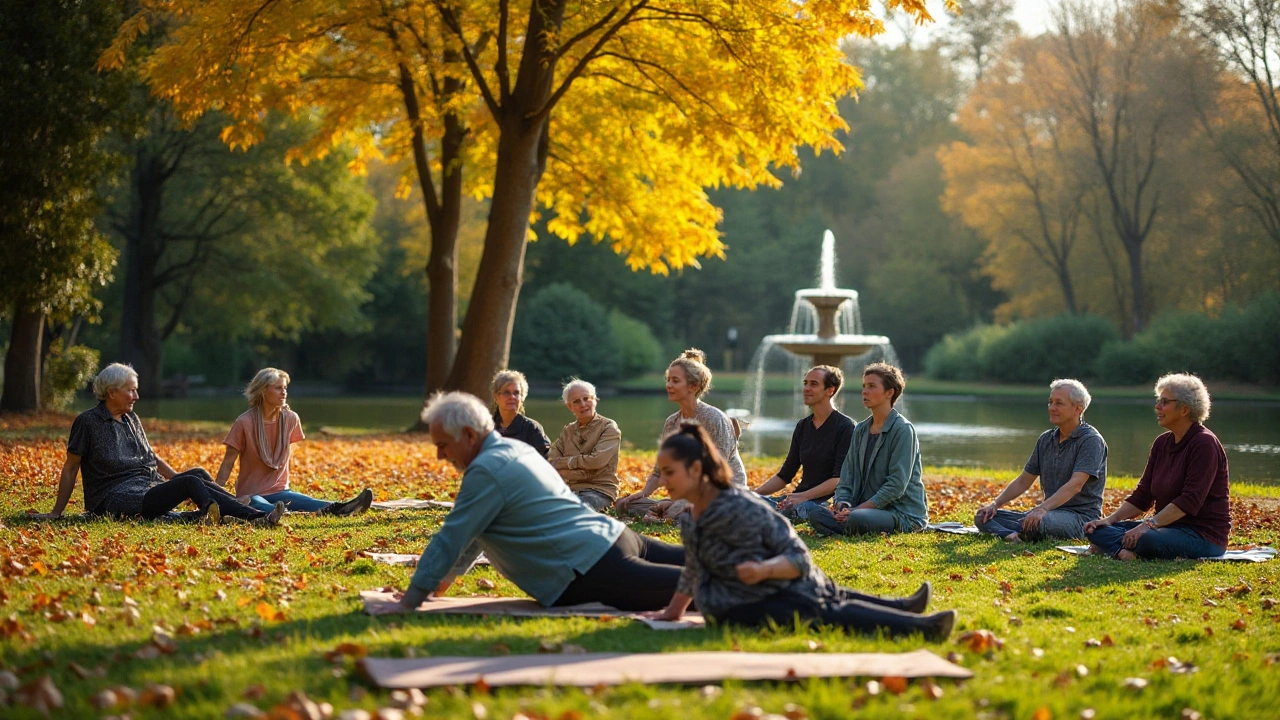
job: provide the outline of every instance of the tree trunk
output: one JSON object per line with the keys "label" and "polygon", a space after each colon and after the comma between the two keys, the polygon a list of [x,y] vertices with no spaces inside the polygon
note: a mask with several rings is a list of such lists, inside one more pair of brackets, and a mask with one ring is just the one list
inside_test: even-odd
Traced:
{"label": "tree trunk", "polygon": [[1130,267],[1131,301],[1131,337],[1137,334],[1143,330],[1145,317],[1144,296],[1144,281],[1141,260],[1142,243],[1140,239],[1136,241],[1128,241],[1124,243]]}
{"label": "tree trunk", "polygon": [[488,398],[488,385],[494,373],[507,364],[518,295],[522,282],[527,230],[536,188],[541,176],[542,164],[539,157],[539,146],[545,120],[532,127],[530,121],[513,112],[512,118],[502,130],[496,165],[495,181],[483,251],[474,288],[463,325],[461,341],[447,387],[468,392],[482,398]]}
{"label": "tree trunk", "polygon": [[495,171],[495,180],[482,257],[463,326],[462,339],[446,386],[486,398],[492,374],[507,364],[518,296],[522,281],[526,240],[536,189],[544,170],[549,146],[548,127],[558,56],[550,45],[562,29],[566,3],[561,0],[533,0],[524,37],[529,39],[522,52],[514,84],[509,94],[502,93],[502,104],[496,115],[500,131]]}
{"label": "tree trunk", "polygon": [[1067,312],[1072,315],[1078,315],[1080,314],[1076,301],[1073,284],[1069,272],[1064,264],[1058,269],[1059,281]]}
{"label": "tree trunk", "polygon": [[164,177],[159,158],[143,147],[135,151],[135,164],[132,174],[132,198],[127,225],[124,229],[126,271],[121,329],[120,361],[131,365],[138,374],[139,393],[142,397],[159,398],[161,394],[163,343],[156,325],[156,269],[162,244],[159,237],[160,213],[163,201]]}
{"label": "tree trunk", "polygon": [[9,346],[5,359],[3,392],[0,396],[0,412],[32,412],[40,409],[41,362],[45,314],[43,310],[17,310],[14,315]]}

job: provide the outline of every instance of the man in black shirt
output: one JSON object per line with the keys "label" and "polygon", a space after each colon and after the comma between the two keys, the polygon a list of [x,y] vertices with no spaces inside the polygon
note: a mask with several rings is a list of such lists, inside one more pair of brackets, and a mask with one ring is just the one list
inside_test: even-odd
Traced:
{"label": "man in black shirt", "polygon": [[[840,468],[848,452],[854,427],[851,419],[834,408],[832,403],[843,382],[842,372],[837,367],[822,365],[813,368],[805,375],[802,390],[803,402],[813,413],[797,423],[786,459],[778,472],[755,490],[794,524],[807,520],[811,510],[825,504],[831,497],[839,480]],[[802,479],[792,492],[774,495],[789,485],[803,466]]]}

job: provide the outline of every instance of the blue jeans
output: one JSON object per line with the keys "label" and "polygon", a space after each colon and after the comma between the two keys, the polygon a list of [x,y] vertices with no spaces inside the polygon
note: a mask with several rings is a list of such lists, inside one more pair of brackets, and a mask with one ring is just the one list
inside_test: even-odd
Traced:
{"label": "blue jeans", "polygon": [[1038,531],[1031,533],[1023,532],[1021,524],[1027,513],[1007,510],[997,510],[996,514],[989,520],[984,523],[975,518],[975,523],[980,531],[1004,538],[1013,533],[1019,533],[1023,540],[1038,540],[1046,538],[1066,539],[1084,537],[1085,516],[1068,510],[1052,510],[1047,512],[1042,519]]}
{"label": "blue jeans", "polygon": [[825,502],[806,501],[783,509],[779,509],[779,504],[787,495],[778,495],[776,496],[762,496],[762,499],[771,505],[794,525],[809,521],[811,513],[818,509],[829,509]]}
{"label": "blue jeans", "polygon": [[273,510],[275,502],[283,501],[290,512],[317,512],[333,503],[313,498],[306,495],[289,490],[264,495],[256,495],[252,496],[249,503],[249,507],[269,513]]}
{"label": "blue jeans", "polygon": [[[1224,554],[1226,549],[1205,540],[1192,529],[1175,524],[1165,527],[1149,530],[1141,536],[1132,551],[1138,557],[1150,559],[1164,559],[1218,557]],[[1087,536],[1090,542],[1113,557],[1122,549],[1121,541],[1124,533],[1142,523],[1136,521],[1122,521],[1109,526],[1101,526]]]}
{"label": "blue jeans", "polygon": [[825,506],[821,506],[812,510],[809,515],[809,522],[819,535],[847,535],[893,533],[897,531],[896,517],[890,512],[872,508],[852,510],[844,522],[836,520],[831,509]]}

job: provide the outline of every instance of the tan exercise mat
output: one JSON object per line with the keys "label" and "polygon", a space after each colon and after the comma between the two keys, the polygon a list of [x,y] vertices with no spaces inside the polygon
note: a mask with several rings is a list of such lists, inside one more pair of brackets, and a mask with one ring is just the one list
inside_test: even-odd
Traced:
{"label": "tan exercise mat", "polygon": [[[680,621],[661,621],[644,618],[635,613],[624,611],[599,603],[592,603],[554,607],[545,607],[530,599],[489,597],[445,597],[432,598],[417,608],[417,613],[476,615],[519,617],[613,617],[637,620],[656,630],[694,629],[704,627],[704,620],[699,613],[687,613]],[[393,594],[384,590],[370,590],[359,593],[366,611],[372,605],[397,602]]]}
{"label": "tan exercise mat", "polygon": [[[395,566],[415,567],[420,558],[420,554],[381,553],[367,552],[363,552],[362,555],[369,558],[375,562]],[[486,556],[482,552],[477,558],[474,565],[489,565],[490,563]]]}
{"label": "tan exercise mat", "polygon": [[401,498],[387,501],[379,501],[371,503],[371,508],[378,510],[415,510],[439,508],[444,509],[450,509],[454,508],[454,503],[449,501],[441,501],[410,498]]}
{"label": "tan exercise mat", "polygon": [[631,682],[646,683],[702,684],[732,679],[745,681],[784,680],[812,677],[839,677],[970,678],[973,674],[925,649],[904,653],[767,653],[727,652],[543,654],[488,657],[386,658],[365,658],[360,661],[364,674],[382,688],[418,688],[473,684],[482,678],[488,686],[539,685],[590,687]]}

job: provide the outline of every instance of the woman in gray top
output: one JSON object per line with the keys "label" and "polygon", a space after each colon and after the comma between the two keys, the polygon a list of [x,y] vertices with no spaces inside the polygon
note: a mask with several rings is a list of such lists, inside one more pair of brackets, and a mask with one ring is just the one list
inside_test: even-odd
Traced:
{"label": "woman in gray top", "polygon": [[[699,399],[710,389],[711,372],[705,363],[706,355],[694,347],[685,351],[669,365],[666,375],[666,388],[669,399],[681,408],[665,420],[660,440],[664,440],[678,431],[682,422],[695,421],[701,424],[710,439],[727,463],[732,484],[746,490],[746,472],[738,450],[738,431],[723,412]],[[627,514],[650,521],[660,521],[676,517],[687,510],[687,504],[673,500],[655,501],[648,498],[659,488],[659,471],[656,464],[642,490],[618,499],[615,504],[620,514]]]}
{"label": "woman in gray top", "polygon": [[72,425],[55,505],[51,513],[35,515],[42,519],[57,519],[61,517],[70,499],[78,475],[82,475],[84,483],[84,505],[86,512],[120,518],[154,519],[166,516],[185,501],[190,500],[200,509],[196,512],[184,514],[176,519],[208,518],[216,522],[224,515],[264,525],[277,525],[284,510],[284,503],[276,503],[270,514],[241,504],[235,497],[213,482],[208,472],[200,467],[179,473],[158,457],[151,447],[133,407],[138,398],[137,374],[130,366],[115,363],[107,366],[94,380],[93,389],[100,402],[97,406],[80,414]]}
{"label": "woman in gray top", "polygon": [[666,609],[650,614],[657,619],[677,620],[694,600],[702,613],[717,622],[754,626],[772,623],[787,625],[798,619],[820,625],[833,625],[860,632],[905,635],[919,632],[932,641],[948,638],[957,615],[953,610],[923,616],[931,591],[927,582],[911,596],[903,598],[880,598],[837,586],[822,573],[788,521],[756,495],[731,486],[728,468],[703,428],[695,423],[684,423],[679,433],[666,439],[657,457],[661,480],[672,497],[690,502],[690,515],[681,523],[686,562],[675,594]]}

